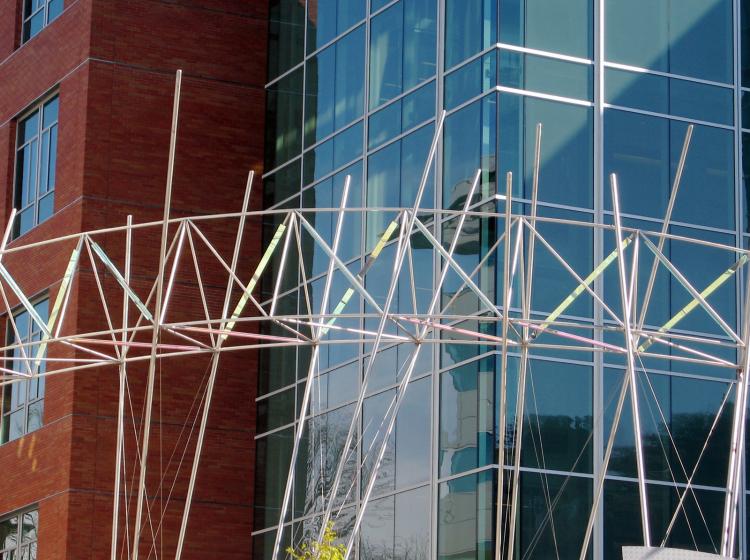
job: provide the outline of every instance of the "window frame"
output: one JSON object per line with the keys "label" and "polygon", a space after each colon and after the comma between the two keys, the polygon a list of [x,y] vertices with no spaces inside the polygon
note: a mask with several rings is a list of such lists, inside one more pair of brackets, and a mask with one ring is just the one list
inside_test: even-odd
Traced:
{"label": "window frame", "polygon": [[[3,387],[0,393],[0,446],[17,440],[43,427],[44,401],[46,392],[44,378],[37,378],[21,381],[16,385],[23,385],[24,397],[23,403],[15,407],[11,405],[8,411],[4,410],[6,401],[11,402],[12,397],[5,398],[6,392],[13,390],[14,385],[10,384]],[[38,334],[41,341],[42,331],[29,314],[25,307],[19,306],[13,311],[13,319],[15,323],[17,317],[24,313],[28,315],[28,326],[25,333],[21,333],[21,343],[31,343]],[[9,425],[11,416],[23,410],[23,430],[17,438],[11,438]],[[29,411],[32,406],[42,402],[40,425],[33,430],[29,431]],[[10,322],[10,317],[6,314],[5,318],[6,324],[6,342],[9,346],[15,342],[15,330]],[[34,299],[31,304],[35,309],[40,303],[48,302],[47,314],[49,314],[49,296],[45,294]],[[36,397],[31,398],[30,394],[33,381],[36,383]],[[45,369],[43,361],[39,367],[39,373]],[[6,440],[6,426],[8,431]],[[5,355],[11,357],[11,353]],[[11,368],[16,365],[12,363]]]}
{"label": "window frame", "polygon": [[[65,9],[64,0],[59,0],[61,4],[59,13],[52,19],[49,18],[50,4],[56,0],[41,0],[42,6],[33,9],[34,0],[23,0],[21,4],[21,39],[20,44],[23,45],[35,37],[49,25],[56,20]],[[42,11],[44,15],[42,26],[36,33],[27,35],[27,24],[36,16]],[[29,13],[27,17],[27,10]]]}
{"label": "window frame", "polygon": [[[54,195],[56,188],[56,184],[40,196],[42,151],[41,145],[43,134],[57,127],[57,134],[54,147],[54,173],[56,182],[57,150],[59,140],[60,92],[56,89],[37,100],[15,118],[14,165],[12,199],[12,206],[17,212],[11,238],[16,239],[32,230],[49,218],[39,221],[39,209],[42,199],[51,198],[53,207],[50,216],[54,214]],[[34,139],[39,143],[34,157],[35,175],[35,199],[29,204],[23,207],[22,190],[23,169],[21,165],[20,156],[23,149]],[[34,138],[20,144],[21,125],[34,116],[38,114],[39,122]],[[56,98],[58,103],[57,112],[57,119],[48,127],[44,127],[44,119],[45,107]],[[29,228],[21,231],[20,213],[25,210],[33,207],[33,222]],[[52,168],[49,163],[52,158],[48,158],[48,173]],[[53,150],[50,148],[50,156]]]}
{"label": "window frame", "polygon": [[[15,546],[8,548],[0,549],[0,555],[4,557],[5,554],[11,553],[16,558],[21,558],[24,550],[30,550],[33,545],[38,543],[39,523],[39,508],[37,504],[21,509],[5,515],[0,516],[0,524],[15,518],[17,523],[16,540]],[[32,513],[36,513],[35,537],[31,540],[23,543],[23,520],[26,515]],[[34,557],[35,559],[38,555],[38,547]]]}

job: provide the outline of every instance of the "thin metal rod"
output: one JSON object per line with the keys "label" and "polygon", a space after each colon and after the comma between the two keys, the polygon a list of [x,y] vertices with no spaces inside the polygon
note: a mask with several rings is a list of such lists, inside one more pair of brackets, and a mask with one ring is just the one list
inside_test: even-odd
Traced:
{"label": "thin metal rod", "polygon": [[[672,215],[678,191],[680,186],[693,131],[694,125],[690,124],[687,128],[679,161],[664,219],[658,245],[659,252],[663,252],[663,248],[666,240],[665,236],[669,230]],[[638,330],[642,330],[652,294],[655,282],[658,265],[657,259],[654,259],[641,308],[641,315],[638,325]]]}
{"label": "thin metal rod", "polygon": [[[387,448],[390,436],[395,426],[397,416],[404,399],[423,345],[420,343],[430,326],[425,324],[421,329],[407,369],[399,385],[398,391],[391,403],[392,407],[388,427],[383,436],[379,451],[372,469],[369,474],[369,480],[347,544],[347,549],[343,560],[347,560],[354,548],[354,543],[376,482],[380,466]],[[434,291],[427,314],[432,315],[440,299],[443,284],[449,269],[449,263],[445,262]],[[466,218],[465,212],[460,217],[448,251],[450,257],[454,254],[463,230]],[[475,193],[481,177],[481,169],[478,169],[475,175],[465,202],[465,210],[468,208]],[[370,359],[372,364],[375,358],[374,352]],[[409,242],[407,238],[406,242],[407,246]]]}
{"label": "thin metal rod", "polygon": [[[534,254],[536,234],[532,233],[529,239],[528,255],[526,265],[525,282],[522,313],[523,321],[521,356],[516,409],[516,427],[514,435],[515,449],[511,495],[511,506],[509,516],[509,529],[507,559],[513,560],[514,554],[520,485],[520,466],[522,449],[525,408],[525,399],[526,381],[528,369],[529,339],[529,329],[527,321],[530,317],[532,298]],[[534,168],[533,176],[531,216],[529,224],[532,232],[536,232],[536,226],[541,149],[542,124],[538,123],[536,129]]]}
{"label": "thin metal rod", "polygon": [[[501,360],[500,401],[498,423],[499,436],[498,453],[498,486],[496,496],[496,533],[495,542],[496,549],[495,558],[500,559],[504,542],[504,511],[505,507],[503,503],[505,466],[505,448],[507,405],[507,374],[508,352],[508,335],[511,301],[510,272],[512,193],[512,187],[513,181],[512,172],[507,172],[506,178],[505,220],[504,245],[503,286],[503,313],[501,338],[504,342],[502,345]],[[521,240],[524,230],[522,221],[518,220],[518,239]],[[516,251],[516,258],[520,256],[520,251]]]}
{"label": "thin metal rod", "polygon": [[730,557],[734,556],[736,529],[741,486],[742,468],[745,452],[745,432],[747,417],[748,381],[748,372],[750,368],[750,274],[748,274],[745,291],[743,330],[744,348],[742,349],[743,361],[742,368],[737,371],[736,395],[733,415],[730,453],[727,478],[727,492],[725,498],[722,527],[721,554]]}
{"label": "thin metal rod", "polygon": [[[408,224],[402,229],[397,248],[391,280],[384,305],[376,336],[368,362],[366,366],[353,416],[345,440],[341,458],[338,463],[329,495],[330,497],[321,524],[318,541],[321,541],[327,524],[331,517],[334,501],[337,494],[343,472],[348,451],[352,444],[355,430],[361,414],[365,395],[370,376],[385,326],[390,306],[392,302],[405,255],[404,246],[409,242],[415,224],[419,225],[416,209],[420,207],[421,202],[437,150],[447,111],[443,110],[438,120],[435,132],[422,175],[413,206],[415,211],[411,213]],[[345,267],[341,270],[346,273]],[[379,309],[376,303],[375,308]]]}
{"label": "thin metal rod", "polygon": [[[616,230],[616,239],[619,256],[618,264],[620,292],[623,311],[623,318],[627,352],[627,374],[629,381],[631,397],[631,405],[635,444],[643,539],[644,546],[650,547],[650,529],[642,435],[640,420],[635,362],[635,342],[632,330],[633,326],[631,321],[632,307],[632,298],[628,297],[628,291],[623,242],[617,178],[615,174],[611,174],[610,178]],[[637,267],[635,260],[631,266]]]}
{"label": "thin metal rod", "polygon": [[154,388],[156,365],[156,348],[160,332],[162,293],[168,233],[169,216],[171,204],[180,102],[182,71],[178,69],[176,76],[170,142],[167,178],[158,269],[156,281],[155,307],[151,357],[149,364],[146,399],[146,403],[141,456],[141,464],[137,494],[137,502],[132,551],[133,560],[138,560],[143,504],[146,492],[146,479]]}
{"label": "thin metal rod", "polygon": [[640,235],[646,245],[656,257],[670,272],[678,281],[700,304],[711,317],[722,329],[728,335],[742,346],[744,346],[744,342],[713,308],[682,274],[645,235]]}
{"label": "thin metal rod", "polygon": [[[278,527],[275,538],[272,559],[277,559],[283,534],[284,523],[289,506],[299,448],[305,428],[307,415],[314,382],[315,373],[318,366],[320,351],[319,341],[322,331],[320,326],[314,334],[314,344],[310,365],[308,369],[300,412],[300,416],[296,429],[295,436],[279,518]],[[346,208],[351,181],[351,177],[347,175],[344,185],[332,249],[333,255],[338,255],[344,220],[344,208]],[[323,296],[321,302],[320,313],[325,314],[327,311],[335,266],[334,258],[330,258],[329,262]],[[333,504],[335,493],[331,493],[329,504]]]}
{"label": "thin metal rod", "polygon": [[[215,382],[218,369],[221,347],[226,338],[225,336],[219,336],[216,342],[215,350],[212,356],[211,369],[207,384],[196,446],[182,518],[175,557],[176,560],[180,560],[182,554],[190,513],[196,480],[199,467]],[[245,216],[251,195],[254,172],[250,171],[246,185],[242,208],[243,214],[239,221],[235,242],[231,267],[232,273],[236,273],[245,221]],[[232,275],[230,274],[227,285],[222,311],[222,330],[226,328],[227,317],[229,302],[231,297],[233,284]]]}
{"label": "thin metal rod", "polygon": [[[123,347],[119,369],[119,380],[118,403],[116,448],[116,462],[114,487],[111,547],[111,560],[117,560],[117,551],[119,524],[120,489],[121,481],[125,474],[122,468],[124,449],[124,424],[126,369],[128,310],[129,297],[126,291],[123,291],[122,331],[121,336]],[[132,234],[132,229],[127,229],[125,243],[125,279],[129,283],[130,279]],[[132,215],[127,215],[127,226],[132,225]]]}

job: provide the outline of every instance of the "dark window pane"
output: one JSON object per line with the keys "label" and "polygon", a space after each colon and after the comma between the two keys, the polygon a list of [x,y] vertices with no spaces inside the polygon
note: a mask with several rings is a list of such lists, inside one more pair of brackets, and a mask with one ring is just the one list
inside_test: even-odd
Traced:
{"label": "dark window pane", "polygon": [[[538,473],[524,472],[521,476],[520,505],[520,553],[522,557],[533,558],[578,558],[579,556],[592,503],[592,481],[588,478],[558,476]],[[588,558],[593,558],[590,548]]]}
{"label": "dark window pane", "polygon": [[527,371],[524,430],[522,448],[522,461],[524,466],[561,471],[592,472],[593,446],[590,438],[593,427],[593,409],[592,368],[568,363],[539,360],[530,360]]}
{"label": "dark window pane", "polygon": [[255,492],[255,501],[254,526],[260,529],[277,524],[280,516],[280,509],[287,477],[293,442],[293,432],[291,428],[257,440],[256,447],[257,458],[255,475],[256,479]]}
{"label": "dark window pane", "polygon": [[[663,219],[683,144],[687,125],[660,118],[611,110],[605,113],[605,174],[617,173],[621,208],[626,213]],[[697,224],[730,229],[734,227],[733,137],[731,132],[711,127],[695,126],[678,197],[673,219]],[[605,208],[611,209],[611,191],[608,184],[604,192]]]}
{"label": "dark window pane", "polygon": [[302,104],[303,99],[302,90],[303,70],[298,69],[267,89],[266,124],[266,169],[270,171],[298,154],[301,149],[301,138]]}
{"label": "dark window pane", "polygon": [[268,65],[268,78],[272,79],[290,69],[302,60],[304,45],[305,4],[296,0],[271,0],[269,7]]}

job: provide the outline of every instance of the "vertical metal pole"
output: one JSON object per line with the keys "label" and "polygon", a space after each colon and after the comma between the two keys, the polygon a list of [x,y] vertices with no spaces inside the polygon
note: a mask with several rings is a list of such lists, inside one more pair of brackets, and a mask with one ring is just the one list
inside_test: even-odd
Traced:
{"label": "vertical metal pole", "polygon": [[[129,296],[127,290],[123,290],[123,306],[121,339],[123,345],[119,370],[118,414],[117,419],[116,460],[112,530],[111,555],[111,560],[116,560],[119,522],[120,483],[124,474],[122,470],[122,464],[124,448],[124,422],[126,365],[127,343],[128,313]],[[125,280],[129,285],[130,277],[132,234],[132,215],[127,215],[127,223],[125,253],[125,267],[124,274]]]}
{"label": "vertical metal pole", "polygon": [[534,252],[536,232],[535,228],[536,224],[542,128],[542,124],[538,123],[536,129],[535,152],[533,176],[531,214],[530,218],[531,232],[529,239],[528,257],[526,270],[522,313],[524,324],[522,328],[522,341],[516,412],[516,427],[514,437],[515,444],[510,517],[510,526],[508,538],[508,560],[512,560],[514,553],[516,526],[518,514],[518,503],[520,487],[520,468],[525,407],[525,390],[528,367],[529,339],[529,324],[533,282]]}
{"label": "vertical metal pole", "polygon": [[743,324],[743,358],[742,369],[737,372],[735,408],[733,415],[731,445],[727,481],[727,491],[725,499],[722,528],[721,554],[730,557],[734,556],[735,539],[738,511],[740,500],[741,476],[744,453],[745,427],[747,419],[747,408],[748,388],[747,375],[750,362],[750,274],[748,274],[745,293]]}
{"label": "vertical metal pole", "polygon": [[629,379],[637,464],[640,504],[644,546],[650,547],[650,527],[649,523],[642,436],[639,413],[637,385],[635,366],[634,343],[631,318],[632,314],[632,301],[628,296],[627,279],[626,275],[618,188],[616,174],[610,175],[613,207],[615,216],[615,222],[616,240],[618,252],[618,264],[620,289],[623,311],[624,332],[626,341],[627,353],[627,374]]}
{"label": "vertical metal pole", "polygon": [[[511,305],[510,271],[512,196],[512,172],[507,172],[506,177],[504,252],[503,283],[503,302],[502,335],[503,343],[501,352],[500,395],[498,426],[499,433],[498,452],[498,481],[496,499],[496,512],[495,559],[501,558],[502,552],[504,529],[504,506],[503,502],[505,478],[505,444],[507,408],[507,377],[509,312]],[[523,236],[523,220],[518,220],[519,236]]]}
{"label": "vertical metal pole", "polygon": [[[687,128],[679,161],[662,227],[661,234],[658,244],[659,251],[663,253],[663,249],[666,239],[666,234],[668,233],[676,198],[680,185],[690,144],[694,126],[691,123]],[[658,260],[654,258],[650,274],[641,309],[641,316],[638,322],[638,330],[642,331],[656,276],[658,264]]]}
{"label": "vertical metal pole", "polygon": [[158,268],[156,282],[155,307],[151,354],[149,364],[143,437],[136,514],[133,541],[133,560],[138,558],[143,506],[146,490],[146,479],[150,432],[156,364],[156,356],[161,324],[162,293],[169,220],[172,192],[179,112],[181,88],[182,70],[178,70],[176,76],[172,120],[170,135],[170,143],[167,178]]}
{"label": "vertical metal pole", "polygon": [[[300,409],[300,418],[296,428],[295,436],[279,518],[274,544],[272,559],[277,559],[283,534],[284,523],[289,506],[293,484],[297,456],[299,451],[299,447],[305,427],[307,414],[320,352],[320,337],[323,331],[325,321],[321,319],[321,324],[314,334],[314,346],[306,379],[302,403]],[[320,314],[323,318],[327,314],[328,303],[332,281],[335,270],[333,257],[338,253],[345,214],[344,210],[347,205],[351,176],[346,176],[332,249],[333,255],[330,259],[327,274],[320,310]],[[331,505],[335,498],[335,493],[328,498]],[[342,453],[342,462],[348,449],[344,449]],[[325,532],[325,523],[320,531]]]}
{"label": "vertical metal pole", "polygon": [[380,319],[378,329],[362,380],[358,397],[353,415],[330,491],[330,498],[323,517],[318,539],[321,540],[326,526],[332,514],[334,500],[338,490],[348,454],[361,413],[372,367],[382,336],[395,292],[401,267],[406,253],[404,248],[407,243],[417,221],[417,215],[429,175],[437,150],[443,127],[446,112],[443,110],[439,118],[415,199],[414,211],[409,218],[408,223],[403,226],[394,263],[394,269],[389,288],[383,308],[383,314]]}
{"label": "vertical metal pole", "polygon": [[[218,367],[221,347],[227,335],[218,336],[212,358],[211,369],[206,389],[205,399],[191,472],[185,506],[183,512],[175,557],[176,560],[180,559],[184,547],[184,543],[201,455]],[[222,317],[221,330],[223,331],[226,327],[228,308],[234,282],[233,278],[237,267],[247,211],[251,193],[254,174],[252,170],[248,176],[242,207],[242,213],[239,219],[238,229],[236,237],[231,266],[231,272],[228,279],[222,311]]]}
{"label": "vertical metal pole", "polygon": [[[355,540],[368,503],[375,485],[380,466],[385,453],[390,435],[394,428],[398,413],[401,406],[423,345],[421,342],[429,329],[429,325],[425,325],[420,331],[405,374],[399,385],[388,424],[374,465],[369,475],[368,483],[351,533],[348,540],[344,560],[348,559],[354,547]],[[457,227],[448,252],[449,257],[453,256],[463,229],[468,210],[481,178],[481,169],[478,169],[475,175],[464,205],[463,211],[458,221]],[[442,287],[449,268],[450,263],[446,262],[443,268],[426,315],[427,317],[431,317],[440,299]],[[409,242],[408,237],[405,241],[403,251]],[[416,205],[413,211],[415,216],[418,209]]]}

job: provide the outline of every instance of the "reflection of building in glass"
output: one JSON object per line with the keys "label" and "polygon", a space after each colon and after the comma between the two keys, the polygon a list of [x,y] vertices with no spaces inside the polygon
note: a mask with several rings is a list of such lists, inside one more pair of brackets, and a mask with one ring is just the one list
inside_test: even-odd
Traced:
{"label": "reflection of building in glass", "polygon": [[[552,248],[536,241],[528,320],[541,323],[567,301],[557,318],[585,339],[624,347],[617,259],[605,261],[617,249],[609,175],[617,173],[623,227],[659,232],[670,217],[661,251],[697,290],[730,328],[741,334],[747,273],[741,264],[715,286],[722,273],[733,268],[741,255],[712,246],[747,247],[748,209],[744,187],[742,103],[750,76],[741,57],[748,10],[743,0],[317,0],[271,0],[264,196],[265,208],[338,208],[347,175],[351,178],[348,207],[370,210],[348,213],[338,254],[381,306],[385,304],[398,249],[395,237],[372,259],[400,208],[412,208],[441,112],[446,111],[436,155],[426,177],[422,209],[461,210],[477,170],[481,170],[472,209],[498,214],[467,218],[452,256],[491,300],[504,309],[504,199],[507,173],[512,173],[513,214],[531,216],[537,124],[542,124],[536,231]],[[441,559],[496,558],[498,511],[508,516],[514,454],[520,441],[520,479],[513,558],[579,558],[628,361],[622,353],[571,351],[576,343],[547,331],[533,336],[551,348],[530,353],[524,374],[520,346],[510,347],[506,369],[498,345],[469,344],[447,329],[419,358],[370,497],[365,497],[374,456],[411,352],[411,344],[383,343],[370,366],[372,344],[331,345],[322,349],[282,542],[313,536],[332,501],[344,535],[367,500],[358,542],[360,558]],[[651,544],[720,553],[737,378],[733,370],[708,364],[678,346],[653,344],[636,332],[641,348],[635,363],[644,482],[641,486],[631,396],[626,398],[592,531],[589,558],[621,559],[621,546],[644,544],[639,491],[649,500]],[[272,558],[295,430],[311,357],[309,349],[266,349],[261,354],[254,551],[258,558]],[[697,343],[700,351],[734,362],[739,356],[725,344],[732,339],[701,305],[689,308],[696,296],[661,263],[650,281],[656,257],[641,242],[632,276],[635,330],[665,330]],[[391,310],[402,315],[427,311],[443,261],[419,234],[413,236],[407,265],[397,279]],[[456,273],[448,273],[440,291],[441,314],[465,318],[451,326],[498,337],[503,331]],[[311,239],[304,240],[309,298],[320,306],[329,258]],[[356,294],[341,323],[352,329],[377,332],[379,320],[370,302]],[[458,216],[421,217],[446,249],[458,232]],[[305,309],[301,275],[288,281],[281,303],[290,314]],[[311,223],[328,244],[335,238],[336,214],[307,212]],[[524,275],[514,272],[510,315],[523,316]],[[353,417],[356,428],[339,485],[334,481]],[[338,302],[350,284],[336,272],[329,300]],[[522,422],[515,418],[520,378],[526,378]],[[746,528],[741,522],[734,556],[746,557]],[[356,402],[367,370],[370,374],[361,415],[355,417]],[[694,124],[681,178],[679,163],[689,124]],[[518,263],[528,263],[531,234],[525,233]],[[279,222],[269,216],[263,235],[267,245]],[[678,515],[673,516],[688,481],[692,484]],[[568,227],[566,220],[603,227]],[[596,273],[584,291],[579,280]],[[502,461],[504,489],[498,493]],[[669,208],[675,183],[680,191]]]}

